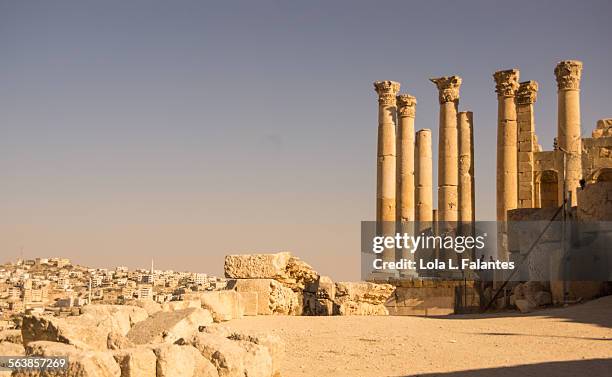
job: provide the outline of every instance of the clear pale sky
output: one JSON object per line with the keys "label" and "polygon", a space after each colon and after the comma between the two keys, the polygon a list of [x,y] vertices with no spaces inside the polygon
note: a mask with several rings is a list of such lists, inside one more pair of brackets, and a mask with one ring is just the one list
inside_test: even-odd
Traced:
{"label": "clear pale sky", "polygon": [[428,77],[457,74],[463,77],[459,109],[474,111],[475,132],[477,215],[481,219],[495,218],[495,144],[497,107],[492,73],[498,69],[520,68],[522,79],[540,82],[535,125],[541,144],[550,150],[556,130],[556,90],[553,69],[560,59],[582,59],[582,134],[589,135],[597,119],[612,116],[612,3],[608,1],[273,1],[0,1],[0,260],[17,259],[22,246],[26,257],[63,255],[85,265],[147,267],[152,257],[159,268],[221,273],[224,254],[290,250],[335,279],[359,279],[359,221],[374,219],[377,104],[372,81],[389,79],[402,82],[402,90],[418,97],[416,128],[431,128],[437,145],[438,110],[437,93]]}

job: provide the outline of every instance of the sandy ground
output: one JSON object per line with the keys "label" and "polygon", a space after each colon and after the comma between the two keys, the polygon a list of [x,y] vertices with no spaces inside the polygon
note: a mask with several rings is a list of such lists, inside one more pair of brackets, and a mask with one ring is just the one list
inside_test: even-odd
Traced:
{"label": "sandy ground", "polygon": [[598,300],[566,308],[550,309],[524,315],[513,313],[485,315],[461,315],[442,317],[304,317],[270,316],[246,317],[226,324],[233,328],[278,334],[285,341],[287,350],[282,366],[283,377],[364,376],[444,376],[448,377],[521,376],[584,376],[589,377],[612,376],[612,295]]}

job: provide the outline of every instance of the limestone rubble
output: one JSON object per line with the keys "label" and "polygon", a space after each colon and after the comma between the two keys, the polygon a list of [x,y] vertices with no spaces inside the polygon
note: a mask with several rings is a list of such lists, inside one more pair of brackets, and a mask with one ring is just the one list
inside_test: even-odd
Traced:
{"label": "limestone rubble", "polygon": [[[36,356],[69,356],[69,368],[62,376],[73,377],[280,377],[280,361],[284,356],[284,344],[277,335],[242,333],[217,324],[250,315],[388,315],[385,303],[395,288],[391,285],[366,282],[334,282],[328,276],[321,276],[306,263],[288,253],[232,255],[226,258],[225,271],[230,280],[226,290],[185,293],[180,301],[167,302],[161,305],[145,300],[133,301],[131,305],[85,305],[78,316],[60,317],[45,314],[23,316],[20,332],[0,332],[0,353],[5,354]],[[48,377],[58,373],[20,370],[11,375],[19,377]]]}
{"label": "limestone rubble", "polygon": [[334,283],[329,277],[321,276],[306,263],[286,252],[272,254],[230,255],[225,258],[225,276],[232,278],[228,283],[228,288],[235,290],[242,295],[244,304],[260,315],[282,314],[289,315],[388,315],[383,305],[395,289],[392,285],[361,282],[354,283],[346,282]]}
{"label": "limestone rubble", "polygon": [[[0,344],[0,353],[4,355],[51,356],[68,356],[69,368],[61,373],[30,370],[15,371],[12,375],[19,377],[45,377],[57,375],[68,377],[240,377],[248,376],[259,377],[280,377],[278,369],[284,353],[284,346],[278,337],[272,335],[246,334],[233,331],[229,328],[215,325],[210,310],[192,306],[196,300],[182,303],[178,302],[143,318],[144,309],[131,305],[88,305],[83,308],[83,314],[66,318],[62,318],[43,315],[25,317],[21,331],[26,346],[5,341],[21,339],[15,336],[7,337]],[[240,294],[228,291],[224,293],[218,292],[217,297],[232,297]],[[101,336],[100,341],[92,341],[95,336]],[[96,316],[96,322],[91,317],[93,312]],[[228,312],[223,309],[220,313]]]}

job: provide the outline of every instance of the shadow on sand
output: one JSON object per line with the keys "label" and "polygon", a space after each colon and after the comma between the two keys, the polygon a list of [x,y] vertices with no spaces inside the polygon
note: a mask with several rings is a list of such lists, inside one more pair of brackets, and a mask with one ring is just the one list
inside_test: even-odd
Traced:
{"label": "shadow on sand", "polygon": [[612,372],[612,359],[591,359],[586,360],[551,362],[523,365],[509,367],[491,368],[443,373],[434,373],[407,375],[397,377],[550,377],[579,377],[583,376],[592,377],[609,377]]}
{"label": "shadow on sand", "polygon": [[[563,308],[551,308],[542,310],[538,310],[531,313],[524,314],[517,311],[481,314],[464,314],[434,317],[440,319],[467,319],[490,318],[498,318],[521,317],[530,316],[537,317],[558,318],[562,320],[580,323],[591,324],[603,327],[612,328],[612,296],[606,296],[581,304],[577,304]],[[609,375],[612,376],[612,370]]]}

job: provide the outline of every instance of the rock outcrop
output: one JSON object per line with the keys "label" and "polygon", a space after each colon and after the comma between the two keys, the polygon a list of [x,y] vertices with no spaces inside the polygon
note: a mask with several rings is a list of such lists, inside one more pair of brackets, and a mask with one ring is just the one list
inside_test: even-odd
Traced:
{"label": "rock outcrop", "polygon": [[199,327],[208,325],[213,323],[212,316],[208,310],[197,308],[188,308],[170,312],[162,311],[155,314],[144,321],[138,323],[131,329],[127,335],[127,339],[136,344],[158,343],[161,342],[172,343],[181,338],[188,338],[198,331]]}

